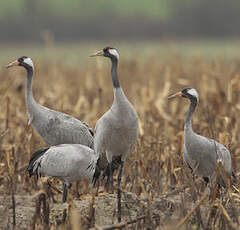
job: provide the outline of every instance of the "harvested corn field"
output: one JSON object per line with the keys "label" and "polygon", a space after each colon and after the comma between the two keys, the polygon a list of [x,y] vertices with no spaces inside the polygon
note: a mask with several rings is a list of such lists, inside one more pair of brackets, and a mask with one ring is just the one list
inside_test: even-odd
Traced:
{"label": "harvested corn field", "polygon": [[[103,181],[96,196],[96,190],[85,181],[72,185],[67,204],[61,204],[61,184],[57,179],[30,178],[26,170],[30,157],[34,150],[46,146],[39,135],[28,124],[25,102],[26,75],[25,70],[18,68],[7,70],[4,67],[0,68],[0,132],[0,229],[38,229],[116,229],[122,227],[130,229],[238,229],[240,224],[240,197],[239,182],[240,172],[240,58],[236,57],[225,59],[219,57],[193,56],[182,56],[178,54],[170,54],[165,58],[156,53],[148,54],[146,58],[130,56],[124,57],[119,49],[120,56],[119,71],[119,78],[126,95],[134,106],[139,117],[139,137],[134,151],[125,162],[122,181],[122,224],[116,224],[116,209],[117,195],[108,193]],[[61,59],[52,62],[50,57],[34,60],[36,67],[33,84],[33,93],[37,102],[49,108],[69,114],[86,122],[94,128],[96,122],[112,105],[113,97],[109,60],[83,58],[87,59],[79,67],[76,58],[70,66]],[[231,153],[233,168],[238,180],[233,185],[221,190],[219,196],[211,195],[203,179],[193,176],[183,160],[183,128],[189,102],[184,99],[167,100],[168,96],[186,86],[191,86],[198,90],[200,99],[193,118],[193,128],[195,132],[214,139],[227,146]],[[219,165],[218,173],[223,173]],[[117,178],[114,174],[115,186]],[[89,54],[93,51],[91,46]]]}

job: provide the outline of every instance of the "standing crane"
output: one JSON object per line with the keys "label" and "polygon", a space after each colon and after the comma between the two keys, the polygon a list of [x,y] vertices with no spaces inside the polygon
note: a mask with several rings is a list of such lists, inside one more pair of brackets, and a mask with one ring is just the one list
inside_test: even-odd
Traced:
{"label": "standing crane", "polygon": [[93,148],[93,133],[90,127],[86,123],[79,120],[67,114],[61,112],[55,111],[41,105],[36,102],[33,96],[32,90],[32,86],[34,66],[32,61],[29,57],[23,56],[11,63],[6,66],[8,68],[15,66],[20,66],[25,68],[27,72],[27,85],[25,97],[26,99],[26,103],[29,119],[29,125],[31,124],[33,127],[40,135],[47,144],[51,146],[55,145],[64,144],[80,144],[88,146]]}
{"label": "standing crane", "polygon": [[173,95],[168,97],[170,99],[177,97],[177,96],[186,98],[190,100],[190,106],[187,115],[184,127],[184,151],[183,155],[186,165],[198,176],[203,177],[206,182],[209,181],[211,188],[216,182],[222,186],[223,181],[216,181],[216,176],[217,162],[221,161],[226,172],[230,177],[233,176],[231,157],[229,150],[223,145],[214,140],[197,134],[193,131],[191,118],[199,101],[198,93],[196,89],[189,87],[187,87]]}
{"label": "standing crane", "polygon": [[66,203],[67,197],[67,188],[70,188],[73,181],[77,181],[81,179],[86,179],[90,181],[93,179],[93,175],[97,173],[95,170],[96,168],[96,163],[98,158],[96,154],[94,154],[94,150],[86,146],[78,144],[60,144],[62,145],[48,147],[40,149],[33,153],[31,158],[27,169],[31,178],[32,174],[37,176],[37,178],[43,176],[52,177],[60,179],[63,183],[63,197],[62,201]]}
{"label": "standing crane", "polygon": [[98,56],[106,57],[110,59],[112,64],[111,70],[112,80],[114,91],[114,100],[112,105],[110,109],[98,120],[95,128],[94,143],[94,149],[96,153],[99,157],[97,164],[100,170],[107,169],[105,164],[106,160],[109,164],[110,172],[110,180],[112,192],[113,192],[113,182],[112,163],[115,159],[120,158],[120,168],[118,176],[117,192],[118,194],[118,222],[122,221],[121,220],[121,193],[120,186],[124,162],[129,154],[133,151],[138,135],[138,117],[134,108],[125,95],[119,81],[118,77],[117,68],[119,59],[119,55],[116,49],[112,47],[107,47],[91,55],[91,57]]}

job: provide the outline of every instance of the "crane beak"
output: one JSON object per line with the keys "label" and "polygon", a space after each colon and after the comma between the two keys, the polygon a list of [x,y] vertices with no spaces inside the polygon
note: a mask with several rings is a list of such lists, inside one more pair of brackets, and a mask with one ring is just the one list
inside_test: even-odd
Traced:
{"label": "crane beak", "polygon": [[179,97],[183,96],[182,95],[182,92],[180,91],[168,97],[168,100],[172,99],[178,96]]}
{"label": "crane beak", "polygon": [[18,66],[19,64],[18,60],[17,60],[13,62],[12,62],[7,65],[6,64],[6,68],[9,68],[14,66]]}
{"label": "crane beak", "polygon": [[89,56],[91,57],[100,56],[104,56],[104,54],[103,50],[99,50],[101,51],[97,51],[97,52],[92,54],[92,55]]}

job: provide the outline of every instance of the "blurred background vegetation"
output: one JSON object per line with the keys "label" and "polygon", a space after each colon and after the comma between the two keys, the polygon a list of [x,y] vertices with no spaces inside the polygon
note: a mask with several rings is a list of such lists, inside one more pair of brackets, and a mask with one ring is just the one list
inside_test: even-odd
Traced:
{"label": "blurred background vegetation", "polygon": [[119,1],[93,0],[88,1],[84,0],[43,0],[39,1],[35,0],[0,0],[1,5],[0,10],[0,41],[15,42],[40,42],[44,40],[46,36],[50,36],[57,41],[102,40],[113,40],[111,39],[124,40],[166,39],[187,38],[235,38],[240,35],[240,1],[232,0],[203,0],[199,1],[189,0],[123,0]]}
{"label": "blurred background vegetation", "polygon": [[238,57],[240,45],[239,39],[240,31],[240,1],[232,0],[203,0],[199,1],[189,0],[123,0],[119,1],[111,0],[53,0],[49,1],[45,0],[0,0],[0,62],[5,63],[14,57],[25,55],[32,57],[37,63],[39,58],[54,61],[64,60],[64,63],[75,65],[77,61],[83,63],[92,51],[110,45],[117,47],[120,51],[121,57],[134,58],[138,57],[144,59],[155,56],[165,59],[173,55],[188,56],[196,56],[230,58]]}

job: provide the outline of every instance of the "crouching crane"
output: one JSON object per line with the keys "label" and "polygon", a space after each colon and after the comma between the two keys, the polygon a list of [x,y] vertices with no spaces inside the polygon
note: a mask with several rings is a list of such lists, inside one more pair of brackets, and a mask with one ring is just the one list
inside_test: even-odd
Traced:
{"label": "crouching crane", "polygon": [[40,149],[33,153],[31,158],[27,169],[29,173],[29,176],[36,175],[38,179],[38,177],[51,177],[59,179],[63,182],[63,197],[62,201],[66,203],[67,197],[67,188],[71,187],[72,182],[77,181],[81,179],[86,179],[92,182],[93,175],[98,173],[96,170],[96,165],[98,157],[94,153],[92,149],[86,146],[77,144],[60,144],[62,145],[48,147]]}

